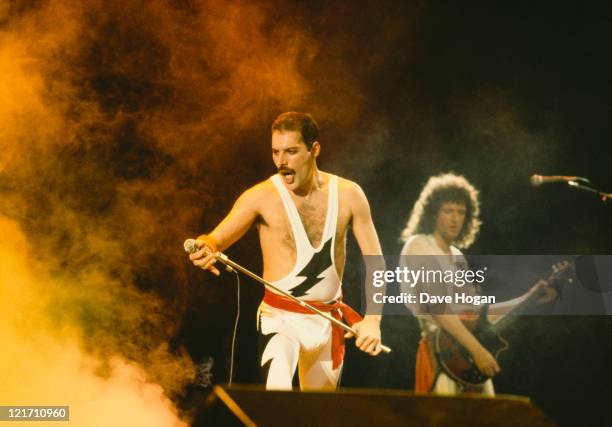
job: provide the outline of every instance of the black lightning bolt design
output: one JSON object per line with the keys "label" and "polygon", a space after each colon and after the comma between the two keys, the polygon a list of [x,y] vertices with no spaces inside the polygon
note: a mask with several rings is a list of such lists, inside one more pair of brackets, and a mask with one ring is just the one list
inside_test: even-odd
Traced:
{"label": "black lightning bolt design", "polygon": [[293,296],[298,297],[306,295],[311,288],[322,280],[318,277],[320,274],[333,265],[330,247],[331,249],[332,236],[325,243],[320,251],[314,254],[310,261],[308,263],[297,275],[297,277],[305,277],[305,280],[297,286],[289,290]]}

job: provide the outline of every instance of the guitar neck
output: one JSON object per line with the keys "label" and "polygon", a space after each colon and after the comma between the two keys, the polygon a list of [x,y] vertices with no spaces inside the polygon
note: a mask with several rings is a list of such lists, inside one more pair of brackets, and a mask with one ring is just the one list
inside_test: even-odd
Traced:
{"label": "guitar neck", "polygon": [[525,298],[506,313],[502,315],[491,321],[491,323],[496,331],[500,331],[504,329],[514,318],[516,316],[524,314],[530,312],[535,305],[537,300],[541,297],[543,292],[541,288],[538,287],[532,292],[525,296]]}

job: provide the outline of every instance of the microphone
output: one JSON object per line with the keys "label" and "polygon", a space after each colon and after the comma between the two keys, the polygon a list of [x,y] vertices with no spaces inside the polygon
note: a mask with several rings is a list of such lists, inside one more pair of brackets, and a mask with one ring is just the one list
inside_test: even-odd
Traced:
{"label": "microphone", "polygon": [[[186,239],[183,246],[185,251],[189,254],[196,253],[199,249],[195,239],[189,238],[191,239]],[[228,272],[234,272],[234,270],[231,266],[224,263],[224,269]],[[221,257],[217,256],[217,259],[221,258],[222,260],[224,256],[225,255],[221,254],[220,253]],[[209,252],[207,251],[207,253],[211,253]],[[227,257],[224,258],[227,259]]]}
{"label": "microphone", "polygon": [[186,239],[184,242],[184,249],[188,254],[192,254],[198,250],[195,239],[189,238],[191,239]]}
{"label": "microphone", "polygon": [[544,184],[555,182],[566,182],[579,181],[588,182],[590,181],[586,178],[575,176],[566,176],[554,175],[550,176],[540,175],[535,174],[530,177],[530,181],[531,185],[535,187]]}

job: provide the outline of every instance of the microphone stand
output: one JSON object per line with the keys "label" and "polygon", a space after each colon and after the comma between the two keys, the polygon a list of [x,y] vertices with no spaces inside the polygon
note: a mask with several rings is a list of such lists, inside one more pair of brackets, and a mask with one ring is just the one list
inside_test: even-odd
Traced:
{"label": "microphone stand", "polygon": [[[581,184],[575,180],[566,181],[570,187],[596,194],[599,197],[601,197],[602,202],[605,203],[612,199],[612,193],[605,193],[588,185]],[[585,181],[590,184],[590,181],[586,180]]]}
{"label": "microphone stand", "polygon": [[[211,254],[220,262],[231,269],[239,271],[249,277],[260,283],[266,287],[290,299],[310,311],[328,320],[333,324],[354,335],[357,336],[356,330],[342,322],[336,319],[331,315],[316,308],[304,301],[297,298],[288,292],[276,286],[254,273],[237,263],[228,258],[227,256],[221,252],[216,252]],[[188,244],[189,240],[185,242],[185,250],[189,253],[197,249],[195,242]],[[391,353],[391,348],[381,343],[380,346],[382,352],[387,353]]]}

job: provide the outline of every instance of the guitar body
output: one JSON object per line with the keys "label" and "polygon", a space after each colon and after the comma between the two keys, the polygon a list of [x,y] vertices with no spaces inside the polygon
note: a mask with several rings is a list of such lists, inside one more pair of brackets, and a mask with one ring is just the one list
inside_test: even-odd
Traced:
{"label": "guitar body", "polygon": [[[507,314],[518,314],[532,305],[544,295],[545,286],[554,288],[558,296],[563,286],[574,281],[574,267],[567,260],[553,266],[553,273],[546,279],[537,283],[528,297],[505,315],[498,318],[495,324],[490,323],[487,318],[489,307],[484,305],[477,318],[461,319],[464,324],[481,344],[498,360],[500,354],[511,346],[497,331],[503,330],[503,321],[511,322],[514,317]],[[483,384],[489,378],[476,367],[470,353],[450,334],[440,327],[436,329],[433,339],[433,349],[439,366],[453,379],[461,384],[469,386],[477,386]]]}
{"label": "guitar body", "polygon": [[[489,377],[480,372],[475,365],[469,352],[453,337],[442,328],[437,328],[433,342],[435,355],[438,363],[443,370],[454,380],[464,385],[477,386],[482,384],[487,381]],[[499,355],[510,347],[508,342],[495,331],[492,324],[487,319],[487,307],[485,306],[481,311],[478,318],[462,320],[467,329],[471,331],[478,341],[497,359]]]}

